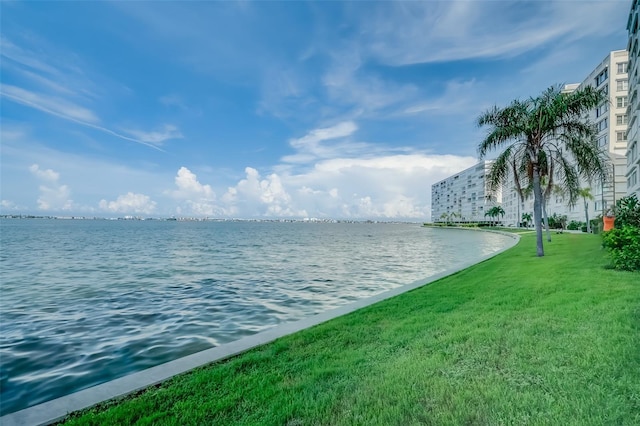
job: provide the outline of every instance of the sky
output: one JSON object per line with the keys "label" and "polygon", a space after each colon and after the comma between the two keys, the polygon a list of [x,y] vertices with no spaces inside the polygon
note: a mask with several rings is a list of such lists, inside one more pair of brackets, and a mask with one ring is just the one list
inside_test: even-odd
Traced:
{"label": "sky", "polygon": [[477,146],[487,132],[476,124],[477,117],[489,107],[536,95],[552,85],[582,82],[610,51],[627,48],[626,22],[631,3],[627,0],[577,1],[412,1],[304,2],[300,1],[10,2],[0,2],[0,213],[100,217],[192,217],[262,219],[353,219],[430,221],[431,185],[478,162]]}

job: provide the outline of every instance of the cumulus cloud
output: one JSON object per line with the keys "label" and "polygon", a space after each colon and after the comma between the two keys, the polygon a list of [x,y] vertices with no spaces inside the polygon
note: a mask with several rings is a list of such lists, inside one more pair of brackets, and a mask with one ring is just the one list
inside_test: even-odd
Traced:
{"label": "cumulus cloud", "polygon": [[127,194],[118,196],[118,198],[114,201],[100,200],[99,205],[100,209],[111,212],[118,213],[152,214],[156,208],[156,202],[151,200],[150,197],[143,194],[139,194],[128,192]]}
{"label": "cumulus cloud", "polygon": [[196,174],[195,174],[185,167],[180,167],[175,178],[175,183],[178,189],[173,191],[172,194],[175,198],[181,198],[185,199],[194,198],[211,201],[215,201],[215,193],[209,184],[204,185],[199,182]]}
{"label": "cumulus cloud", "polygon": [[430,216],[431,184],[473,165],[477,160],[472,157],[462,157],[450,155],[430,155],[414,153],[399,155],[381,155],[368,158],[335,158],[318,161],[305,170],[295,173],[284,171],[261,177],[260,172],[250,166],[245,169],[245,177],[234,186],[230,187],[220,200],[220,204],[227,213],[251,217],[303,217],[360,219],[365,218],[386,220],[397,219],[427,220]]}
{"label": "cumulus cloud", "polygon": [[176,209],[176,213],[198,216],[229,216],[229,210],[224,208],[216,203],[216,195],[210,184],[203,184],[199,182],[197,175],[186,167],[180,167],[174,180],[177,189],[168,191],[166,193],[181,203]]}
{"label": "cumulus cloud", "polygon": [[60,174],[51,169],[41,169],[38,164],[34,164],[29,167],[29,171],[42,183],[39,187],[40,194],[37,200],[38,208],[43,211],[70,210],[73,208],[73,200],[70,199],[71,193],[67,185],[60,184],[59,181]]}
{"label": "cumulus cloud", "polygon": [[314,164],[313,168],[301,173],[282,176],[284,187],[300,187],[306,190],[296,192],[296,199],[292,204],[298,206],[297,202],[304,203],[297,208],[303,208],[313,212],[321,211],[328,217],[369,218],[399,218],[426,219],[430,216],[431,184],[471,166],[478,161],[473,157],[463,157],[451,155],[429,155],[420,153],[394,155],[380,155],[369,158],[336,158],[324,160]]}
{"label": "cumulus cloud", "polygon": [[257,216],[291,217],[293,216],[302,217],[307,216],[307,212],[303,210],[297,210],[293,208],[291,196],[285,189],[280,177],[274,173],[262,179],[258,171],[250,167],[245,168],[246,177],[238,182],[237,186],[229,188],[222,200],[229,205],[231,211],[235,212],[242,211],[252,212],[252,215]]}
{"label": "cumulus cloud", "polygon": [[16,211],[24,210],[26,208],[21,206],[20,206],[13,202],[14,201],[8,200],[3,199],[1,200],[0,201],[0,207],[3,211],[7,210]]}

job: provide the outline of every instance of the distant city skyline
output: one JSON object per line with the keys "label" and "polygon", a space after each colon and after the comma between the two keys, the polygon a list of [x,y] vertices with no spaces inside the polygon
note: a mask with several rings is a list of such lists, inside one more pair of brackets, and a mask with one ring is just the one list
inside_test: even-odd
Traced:
{"label": "distant city skyline", "polygon": [[143,216],[148,217],[291,218],[401,220],[430,220],[431,185],[477,163],[476,147],[484,133],[474,123],[479,114],[491,106],[535,95],[553,84],[580,83],[609,51],[626,48],[629,1],[498,2],[494,1],[428,2],[2,2],[0,49],[1,213],[99,217]]}

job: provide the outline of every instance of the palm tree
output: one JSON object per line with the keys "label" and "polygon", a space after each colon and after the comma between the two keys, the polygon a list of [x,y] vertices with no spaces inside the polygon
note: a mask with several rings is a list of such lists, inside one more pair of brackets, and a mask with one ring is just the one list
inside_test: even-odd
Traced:
{"label": "palm tree", "polygon": [[585,215],[587,230],[588,234],[589,233],[591,232],[591,228],[589,220],[588,209],[588,200],[594,200],[594,198],[592,194],[591,193],[591,188],[587,187],[583,188],[579,191],[579,196],[582,197],[584,203]]}
{"label": "palm tree", "polygon": [[446,224],[448,224],[449,220],[449,214],[445,212],[444,212],[440,215],[440,219],[444,219]]}
{"label": "palm tree", "polygon": [[505,214],[505,210],[500,206],[497,206],[492,209],[495,209],[496,217],[499,215],[501,218],[501,219],[503,218]]}
{"label": "palm tree", "polygon": [[461,213],[457,212],[451,212],[450,215],[452,222],[455,222],[455,219],[458,218],[462,218]]}
{"label": "palm tree", "polygon": [[[500,215],[500,216],[504,217],[505,212],[503,208],[500,206],[495,206],[491,208],[485,213],[485,216],[489,216],[493,219]],[[492,225],[494,225],[493,220],[492,221]]]}
{"label": "palm tree", "polygon": [[[536,229],[537,256],[544,256],[542,236],[542,209],[543,195],[541,181],[543,175],[554,176],[556,172],[561,180],[561,186],[567,190],[570,202],[576,199],[579,187],[580,177],[591,181],[594,177],[605,181],[607,168],[607,161],[603,152],[598,149],[595,141],[596,129],[586,117],[587,112],[606,100],[603,94],[592,87],[588,87],[568,93],[563,91],[559,85],[546,90],[539,96],[522,101],[516,99],[504,108],[494,107],[479,116],[477,125],[490,127],[487,136],[479,145],[479,153],[481,160],[490,151],[505,148],[494,161],[487,179],[491,189],[495,191],[505,182],[511,170],[527,169],[526,178],[532,184],[534,196],[534,221]],[[519,176],[514,176],[516,182],[520,182]]]}
{"label": "palm tree", "polygon": [[493,219],[495,215],[491,208],[489,210],[485,212],[484,216],[486,217],[487,216],[491,217],[491,226],[493,226]]}

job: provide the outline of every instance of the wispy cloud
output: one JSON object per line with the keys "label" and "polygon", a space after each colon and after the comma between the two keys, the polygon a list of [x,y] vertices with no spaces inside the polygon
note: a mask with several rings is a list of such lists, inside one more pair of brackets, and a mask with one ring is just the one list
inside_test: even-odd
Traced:
{"label": "wispy cloud", "polygon": [[[168,139],[180,138],[183,136],[175,125],[165,125],[159,130],[151,131],[131,130],[127,131],[131,136],[113,130],[103,122],[94,110],[82,104],[87,103],[93,82],[86,77],[86,73],[72,61],[62,62],[55,57],[72,57],[74,56],[56,51],[56,55],[37,53],[32,49],[21,47],[6,38],[0,38],[1,54],[6,61],[2,62],[3,73],[9,72],[19,77],[23,82],[23,86],[28,82],[39,89],[21,87],[15,84],[7,84],[6,79],[0,86],[0,96],[8,100],[107,134],[124,140],[144,145],[162,151],[158,146]],[[31,42],[40,43],[45,47],[45,52],[55,49],[45,42],[36,38]]]}
{"label": "wispy cloud", "polygon": [[[291,139],[289,142],[290,146],[296,150],[295,154],[285,156],[282,161],[286,163],[297,163],[301,164],[308,163],[319,158],[329,158],[339,153],[341,154],[354,149],[354,144],[345,142],[344,139],[350,136],[356,132],[358,128],[355,122],[351,121],[344,121],[330,127],[320,128],[314,129],[310,131],[303,137]],[[337,141],[341,141],[333,145],[322,144],[326,141]]]}
{"label": "wispy cloud", "polygon": [[3,84],[0,87],[0,96],[4,97],[10,100],[72,122],[88,127],[92,128],[119,138],[125,140],[145,145],[160,151],[163,151],[152,143],[123,135],[105,127],[95,124],[99,119],[92,111],[63,100],[53,98],[16,87]]}
{"label": "wispy cloud", "polygon": [[[380,4],[363,18],[362,25],[366,35],[365,42],[370,54],[392,66],[480,58],[513,57],[551,43],[564,43],[586,37],[598,37],[619,30],[621,19],[626,13],[624,3],[619,1],[601,2],[590,2],[578,7],[575,2],[534,2],[520,3],[454,1],[450,2],[399,2]],[[397,27],[396,22],[403,22]]]}
{"label": "wispy cloud", "polygon": [[90,110],[63,99],[53,97],[29,91],[12,85],[2,84],[0,87],[0,95],[20,104],[31,107],[50,114],[73,121],[85,123],[88,125],[99,123],[98,117]]}
{"label": "wispy cloud", "polygon": [[148,132],[130,129],[124,130],[128,133],[134,136],[138,140],[145,143],[155,145],[160,145],[167,140],[174,139],[178,139],[183,138],[183,136],[176,126],[167,124],[166,124],[159,130]]}

